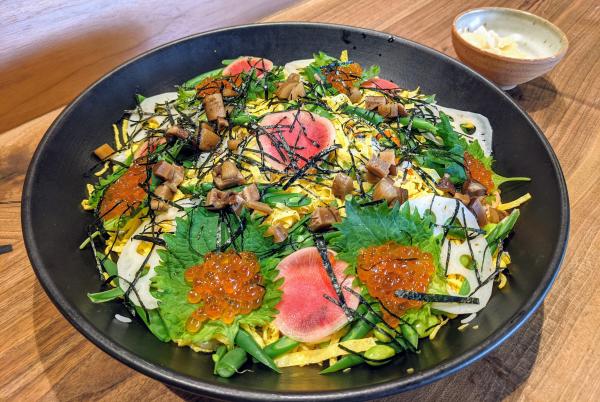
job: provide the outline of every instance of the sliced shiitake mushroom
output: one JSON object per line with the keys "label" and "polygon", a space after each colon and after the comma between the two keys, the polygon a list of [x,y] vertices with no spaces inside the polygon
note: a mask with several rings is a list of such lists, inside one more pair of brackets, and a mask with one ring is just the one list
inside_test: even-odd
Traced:
{"label": "sliced shiitake mushroom", "polygon": [[214,94],[206,95],[204,98],[203,103],[208,122],[216,120],[220,117],[226,117],[226,113],[222,95],[219,92]]}
{"label": "sliced shiitake mushroom", "polygon": [[221,140],[221,137],[215,133],[210,125],[210,124],[203,122],[200,125],[198,144],[198,149],[205,152],[215,150]]}
{"label": "sliced shiitake mushroom", "polygon": [[394,186],[394,180],[388,177],[387,177],[380,180],[375,186],[373,190],[373,200],[376,201],[380,200],[384,200],[391,206],[395,202],[404,203],[408,198],[408,190]]}

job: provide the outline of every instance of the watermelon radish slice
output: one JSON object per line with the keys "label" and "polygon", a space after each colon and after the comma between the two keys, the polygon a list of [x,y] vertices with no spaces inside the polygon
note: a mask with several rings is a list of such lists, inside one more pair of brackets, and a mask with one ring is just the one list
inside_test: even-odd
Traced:
{"label": "watermelon radish slice", "polygon": [[[343,310],[322,295],[326,294],[334,299],[339,300],[323,264],[319,251],[315,246],[296,251],[285,258],[278,264],[279,276],[284,278],[282,299],[276,307],[279,311],[274,323],[281,332],[292,339],[302,342],[313,343],[321,342],[347,324],[348,320]],[[342,288],[352,286],[353,277],[344,275],[344,271],[347,266],[345,262],[333,259],[337,253],[328,250],[333,269],[337,279]],[[345,300],[349,308],[354,309],[358,306],[359,299],[348,291],[342,290]]]}
{"label": "watermelon radish slice", "polygon": [[261,77],[265,71],[270,71],[273,66],[273,62],[267,59],[249,56],[242,56],[235,60],[225,67],[222,74],[225,76],[232,76],[237,75],[243,72],[249,72],[253,67],[256,71],[256,76]]}
{"label": "watermelon radish slice", "polygon": [[388,80],[387,80],[380,78],[373,78],[369,80],[368,80],[361,84],[362,89],[363,88],[371,88],[383,90],[395,90],[400,89],[398,85]]}
{"label": "watermelon radish slice", "polygon": [[335,137],[335,128],[329,119],[304,111],[291,111],[272,113],[263,117],[259,124],[266,130],[259,133],[259,141],[265,155],[270,155],[265,160],[270,166],[278,170],[284,170],[288,165],[293,168],[301,168],[306,165],[307,161],[321,151],[333,144]]}

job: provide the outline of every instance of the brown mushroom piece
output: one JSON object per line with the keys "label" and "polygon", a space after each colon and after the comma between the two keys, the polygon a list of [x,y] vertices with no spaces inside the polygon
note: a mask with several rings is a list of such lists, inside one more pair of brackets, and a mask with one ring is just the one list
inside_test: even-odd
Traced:
{"label": "brown mushroom piece", "polygon": [[478,197],[473,199],[469,205],[469,208],[473,213],[476,217],[479,226],[484,227],[488,223],[486,213],[486,209],[482,202],[482,197]]}
{"label": "brown mushroom piece", "polygon": [[322,231],[331,228],[334,223],[341,222],[341,218],[338,210],[332,207],[318,207],[312,214],[308,225],[309,229],[315,232]]}
{"label": "brown mushroom piece", "polygon": [[234,89],[228,86],[224,86],[224,87],[222,90],[222,96],[226,97],[230,97],[237,96],[238,94]]}
{"label": "brown mushroom piece", "polygon": [[94,150],[93,153],[101,160],[105,160],[115,153],[114,149],[108,144],[106,143],[99,147]]}
{"label": "brown mushroom piece", "polygon": [[303,83],[300,80],[300,76],[296,73],[290,74],[285,82],[278,83],[278,87],[275,94],[279,99],[286,100],[295,100],[306,95]]}
{"label": "brown mushroom piece", "polygon": [[154,197],[151,198],[150,203],[150,208],[153,210],[164,210],[168,209],[169,205],[166,201],[172,200],[174,193],[166,184],[159,184],[154,191]]}
{"label": "brown mushroom piece", "polygon": [[463,194],[459,192],[456,192],[453,196],[454,198],[459,200],[460,201],[464,204],[467,205],[469,204],[471,199],[470,198],[468,195]]}
{"label": "brown mushroom piece", "polygon": [[408,198],[408,192],[406,189],[395,187],[393,179],[386,177],[378,182],[375,186],[373,192],[373,200],[376,201],[381,200],[385,200],[390,206],[396,201],[401,204],[405,202]]}
{"label": "brown mushroom piece", "polygon": [[498,223],[506,217],[509,215],[506,211],[499,210],[495,208],[491,207],[487,207],[487,219],[488,223]]}
{"label": "brown mushroom piece", "polygon": [[229,123],[228,120],[222,117],[219,117],[217,120],[217,130],[220,131],[221,131],[229,127]]}
{"label": "brown mushroom piece", "polygon": [[345,199],[345,196],[352,193],[354,190],[354,185],[353,181],[351,177],[343,173],[338,173],[335,177],[332,184],[332,191],[335,197],[342,200]]}
{"label": "brown mushroom piece", "polygon": [[462,189],[465,194],[472,198],[477,197],[483,196],[488,192],[485,186],[477,181],[472,179],[468,179],[463,185]]}
{"label": "brown mushroom piece", "polygon": [[456,194],[456,189],[454,185],[451,181],[450,179],[450,175],[446,172],[441,179],[436,183],[436,187],[440,190],[444,192],[448,193],[454,196],[455,192]]}
{"label": "brown mushroom piece", "polygon": [[271,213],[272,209],[268,204],[257,201],[246,201],[245,204],[246,207],[260,213],[267,215]]}
{"label": "brown mushroom piece", "polygon": [[359,88],[352,86],[349,91],[349,100],[354,104],[356,104],[360,102],[362,98],[362,93]]}
{"label": "brown mushroom piece", "polygon": [[200,125],[198,144],[198,149],[205,152],[213,150],[217,147],[221,139],[221,137],[215,133],[210,125],[203,121]]}
{"label": "brown mushroom piece", "polygon": [[378,157],[373,157],[367,162],[366,167],[367,171],[378,178],[383,178],[389,174],[391,163],[382,159]]}
{"label": "brown mushroom piece", "polygon": [[152,170],[153,174],[164,181],[168,181],[172,179],[174,175],[175,171],[175,166],[165,161],[160,161],[152,166]]}
{"label": "brown mushroom piece", "polygon": [[228,200],[228,204],[236,215],[240,215],[245,204],[245,200],[244,199],[240,193],[230,193]]}
{"label": "brown mushroom piece", "polygon": [[170,179],[163,184],[167,185],[175,194],[177,192],[178,188],[179,185],[184,181],[185,177],[185,172],[183,167],[181,166],[174,165],[174,170],[171,179]]}
{"label": "brown mushroom piece", "polygon": [[213,188],[207,194],[205,201],[205,205],[209,210],[213,211],[220,210],[224,208],[229,205],[231,192],[227,191],[221,191],[217,189]]}
{"label": "brown mushroom piece", "polygon": [[273,225],[268,228],[266,232],[267,236],[272,236],[273,238],[274,243],[281,243],[287,239],[288,235],[288,230],[283,227],[279,225]]}
{"label": "brown mushroom piece", "polygon": [[390,165],[389,170],[389,174],[393,176],[397,176],[397,170],[395,153],[391,148],[380,153],[378,157],[382,160],[389,163]]}
{"label": "brown mushroom piece", "polygon": [[259,201],[260,199],[260,194],[257,186],[253,183],[245,187],[241,192],[241,197],[246,201]]}
{"label": "brown mushroom piece", "polygon": [[189,133],[184,129],[177,125],[175,125],[168,128],[165,134],[167,138],[173,137],[185,140],[189,137]]}
{"label": "brown mushroom piece", "polygon": [[219,92],[214,94],[206,95],[204,98],[203,103],[208,122],[209,121],[216,121],[219,117],[224,118],[226,117],[225,107],[223,101],[223,97]]}
{"label": "brown mushroom piece", "polygon": [[227,146],[230,151],[235,151],[239,146],[241,142],[241,140],[237,139],[229,139],[227,142]]}
{"label": "brown mushroom piece", "polygon": [[366,96],[365,99],[365,108],[369,110],[374,110],[378,108],[378,106],[386,104],[386,98],[383,96]]}
{"label": "brown mushroom piece", "polygon": [[388,118],[395,118],[399,116],[402,117],[408,116],[408,114],[404,108],[401,103],[387,103],[389,104],[384,104],[377,106],[377,112],[382,116]]}
{"label": "brown mushroom piece", "polygon": [[213,180],[217,188],[221,190],[237,186],[245,183],[245,179],[233,161],[225,161],[213,169]]}

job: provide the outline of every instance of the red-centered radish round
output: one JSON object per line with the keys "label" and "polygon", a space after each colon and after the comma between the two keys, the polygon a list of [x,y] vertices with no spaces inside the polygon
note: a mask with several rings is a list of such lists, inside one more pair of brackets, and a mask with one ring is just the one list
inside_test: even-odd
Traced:
{"label": "red-centered radish round", "polygon": [[224,68],[223,75],[228,76],[232,76],[237,75],[243,72],[249,72],[253,67],[256,71],[256,76],[261,77],[265,71],[270,71],[273,66],[273,62],[267,59],[263,58],[247,56],[242,56],[244,57],[240,57]]}
{"label": "red-centered radish round", "polygon": [[[281,288],[283,292],[281,300],[276,307],[279,312],[274,322],[278,329],[285,335],[300,342],[315,343],[325,340],[348,323],[347,317],[341,308],[325,298],[324,293],[335,300],[339,300],[316,247],[310,247],[296,251],[282,260],[278,265],[279,277],[285,278]],[[353,277],[343,274],[348,264],[335,258],[335,252],[329,250],[330,260],[336,277],[342,288],[352,286]],[[358,306],[358,298],[346,290],[342,290],[345,300],[349,308],[354,309]]]}
{"label": "red-centered radish round", "polygon": [[275,169],[283,170],[288,166],[295,169],[301,168],[313,157],[318,153],[333,144],[335,137],[335,128],[329,119],[317,115],[306,111],[288,111],[268,114],[259,123],[267,131],[259,134],[259,141],[267,157],[266,162]]}
{"label": "red-centered radish round", "polygon": [[373,78],[361,84],[362,89],[363,88],[371,88],[383,90],[395,90],[400,89],[398,85],[388,80],[387,80],[380,78]]}

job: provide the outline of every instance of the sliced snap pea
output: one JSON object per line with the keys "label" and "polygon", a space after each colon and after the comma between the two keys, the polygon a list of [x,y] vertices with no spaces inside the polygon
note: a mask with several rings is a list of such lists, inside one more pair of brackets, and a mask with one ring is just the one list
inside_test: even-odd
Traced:
{"label": "sliced snap pea", "polygon": [[411,325],[407,324],[401,324],[401,330],[403,337],[415,348],[419,347],[418,346],[418,341],[419,337],[417,332],[416,331]]}
{"label": "sliced snap pea", "polygon": [[247,355],[245,350],[241,348],[235,348],[225,354],[220,358],[215,367],[215,371],[217,375],[224,378],[228,378],[235,374],[247,360]]}
{"label": "sliced snap pea", "polygon": [[265,353],[272,358],[274,358],[290,351],[299,345],[299,342],[285,336],[275,342],[268,345],[263,349]]}
{"label": "sliced snap pea", "polygon": [[[377,321],[377,317],[373,313],[369,311],[364,318],[358,318],[351,328],[348,333],[343,336],[340,341],[343,342],[348,340],[359,339],[365,337],[372,328],[368,322],[372,323]],[[362,316],[366,312],[367,308],[362,304],[357,308],[357,313]]]}
{"label": "sliced snap pea", "polygon": [[220,345],[212,355],[212,359],[215,364],[214,370],[214,374],[217,374],[217,365],[221,358],[227,353],[227,349],[225,345]]}
{"label": "sliced snap pea", "polygon": [[[430,132],[434,134],[437,134],[437,129],[434,124],[424,119],[414,117],[412,120],[412,128],[416,129]],[[403,117],[399,119],[399,120],[402,125],[407,125],[410,121],[410,117]]]}
{"label": "sliced snap pea", "polygon": [[361,364],[365,361],[360,355],[349,354],[339,359],[336,363],[321,371],[319,374],[327,374],[336,372],[341,371],[354,366]]}
{"label": "sliced snap pea", "polygon": [[260,362],[274,371],[281,374],[281,371],[276,365],[273,360],[256,342],[252,337],[252,336],[242,329],[240,329],[237,334],[235,338],[235,342],[238,346],[242,348],[249,354],[255,358]]}

